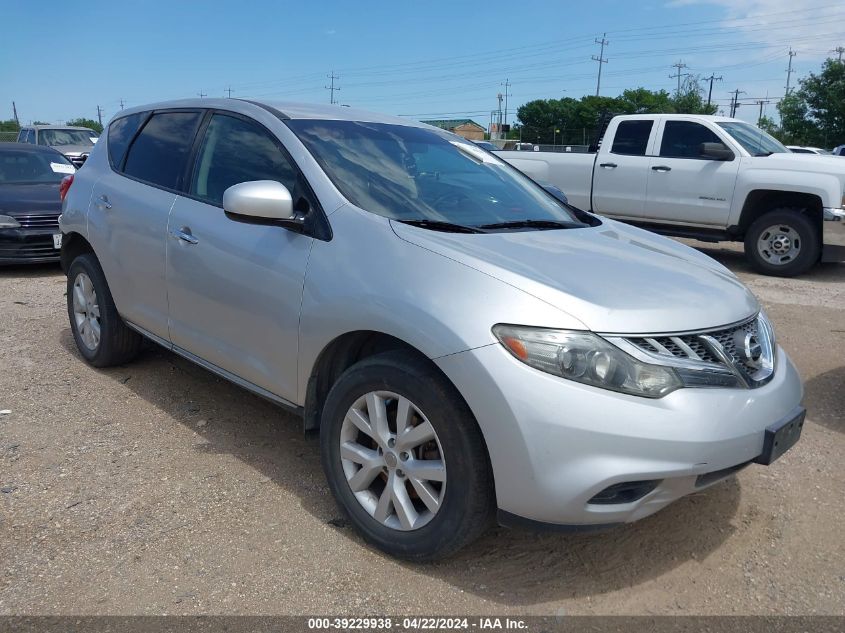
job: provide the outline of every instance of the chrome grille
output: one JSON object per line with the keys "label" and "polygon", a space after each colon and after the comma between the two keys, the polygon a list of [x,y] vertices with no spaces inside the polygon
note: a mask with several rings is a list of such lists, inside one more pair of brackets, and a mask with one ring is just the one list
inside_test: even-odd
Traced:
{"label": "chrome grille", "polygon": [[773,373],[774,355],[775,351],[770,328],[762,332],[761,317],[756,316],[739,324],[709,331],[668,335],[627,337],[616,339],[634,349],[644,352],[646,360],[663,364],[689,367],[730,369],[735,375],[740,376],[745,384],[750,387],[761,386],[770,380]]}
{"label": "chrome grille", "polygon": [[51,213],[35,214],[20,216],[15,216],[15,218],[20,224],[22,228],[47,228],[58,229],[58,220],[59,212]]}

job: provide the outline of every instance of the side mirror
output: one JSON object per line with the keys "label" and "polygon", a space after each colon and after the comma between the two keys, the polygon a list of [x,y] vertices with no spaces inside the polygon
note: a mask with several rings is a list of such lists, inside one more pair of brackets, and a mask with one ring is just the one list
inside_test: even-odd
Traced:
{"label": "side mirror", "polygon": [[225,212],[249,218],[290,222],[297,220],[290,191],[279,182],[267,180],[242,182],[231,186],[224,191],[223,198],[223,207]]}
{"label": "side mirror", "polygon": [[545,190],[553,196],[563,203],[568,205],[568,199],[564,192],[556,186],[548,184],[544,184],[546,185],[542,185]]}
{"label": "side mirror", "polygon": [[733,160],[734,154],[727,146],[720,142],[706,142],[701,144],[700,149],[700,155],[705,158],[722,161],[728,161]]}

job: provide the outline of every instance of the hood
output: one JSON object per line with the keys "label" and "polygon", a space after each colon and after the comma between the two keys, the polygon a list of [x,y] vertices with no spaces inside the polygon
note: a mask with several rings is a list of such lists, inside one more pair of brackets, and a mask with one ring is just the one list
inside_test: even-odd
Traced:
{"label": "hood", "polygon": [[664,333],[712,328],[737,322],[759,311],[758,301],[733,274],[716,261],[687,246],[640,229],[602,218],[602,226],[575,229],[467,234],[437,232],[392,221],[393,230],[400,238],[471,267],[531,294],[576,318],[593,331],[607,333]]}
{"label": "hood", "polygon": [[841,156],[789,153],[777,153],[762,157],[753,157],[755,161],[755,166],[769,167],[780,169],[787,169],[791,171],[835,174],[840,177],[845,177],[845,161]]}
{"label": "hood", "polygon": [[61,203],[59,195],[59,182],[54,183],[8,184],[0,184],[0,213],[7,215],[27,214],[35,212],[46,213],[54,212],[58,214],[61,210]]}
{"label": "hood", "polygon": [[82,154],[89,154],[92,150],[94,146],[92,145],[61,145],[52,147],[66,156],[79,156]]}

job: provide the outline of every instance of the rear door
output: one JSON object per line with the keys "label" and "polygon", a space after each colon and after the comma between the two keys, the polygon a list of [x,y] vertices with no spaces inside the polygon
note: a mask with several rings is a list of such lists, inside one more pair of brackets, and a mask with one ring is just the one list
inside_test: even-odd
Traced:
{"label": "rear door", "polygon": [[727,224],[740,163],[738,156],[728,161],[710,159],[702,155],[702,143],[722,143],[729,147],[716,132],[696,121],[666,120],[662,125],[657,155],[651,158],[648,174],[648,195],[643,215],[644,221],[667,222],[717,228],[725,228]]}
{"label": "rear door", "polygon": [[625,119],[620,121],[612,137],[612,144],[608,151],[604,145],[597,156],[594,168],[592,198],[592,208],[595,212],[622,219],[637,219],[642,216],[646,195],[649,166],[648,152],[653,140],[655,119]]}
{"label": "rear door", "polygon": [[318,204],[291,159],[276,137],[254,120],[229,112],[214,112],[198,142],[193,170],[185,187],[186,195],[177,198],[170,217],[166,262],[170,313],[170,329],[172,342],[195,357],[291,402],[297,398],[297,360],[299,317],[306,267],[313,238],[268,222],[226,214],[221,206],[224,190],[242,181],[278,180],[291,191],[296,208],[302,212]]}
{"label": "rear door", "polygon": [[91,240],[106,275],[116,306],[124,318],[165,340],[169,339],[167,292],[165,269],[167,222],[187,165],[188,156],[202,116],[202,110],[185,110],[135,114],[115,120],[110,126],[107,139],[110,166],[93,188],[88,220]]}

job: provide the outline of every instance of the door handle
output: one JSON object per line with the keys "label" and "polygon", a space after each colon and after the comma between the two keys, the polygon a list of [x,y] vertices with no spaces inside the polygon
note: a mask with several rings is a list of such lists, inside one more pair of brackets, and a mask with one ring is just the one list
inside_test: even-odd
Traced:
{"label": "door handle", "polygon": [[108,197],[104,194],[99,196],[95,204],[99,209],[104,210],[108,210],[112,208],[112,206],[108,199]]}
{"label": "door handle", "polygon": [[601,163],[599,166],[603,168],[610,169],[615,169],[618,165],[615,163]]}
{"label": "door handle", "polygon": [[671,171],[671,167],[663,165],[659,165],[657,166],[653,166],[650,168],[654,171],[661,172],[667,172]]}
{"label": "door handle", "polygon": [[190,231],[189,227],[183,227],[177,230],[171,230],[170,233],[171,237],[182,241],[186,243],[191,245],[195,245],[198,243],[198,239],[193,236]]}

